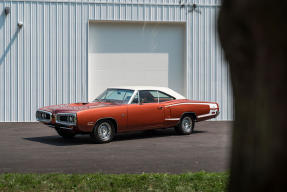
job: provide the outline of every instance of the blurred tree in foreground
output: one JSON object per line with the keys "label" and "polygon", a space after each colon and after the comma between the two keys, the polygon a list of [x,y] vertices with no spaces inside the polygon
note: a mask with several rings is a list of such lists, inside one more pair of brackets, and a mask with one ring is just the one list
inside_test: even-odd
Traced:
{"label": "blurred tree in foreground", "polygon": [[230,191],[238,191],[242,192],[251,191],[287,191],[287,108],[287,9],[287,0],[252,0],[223,0],[218,23],[219,35],[226,58],[230,66],[235,102],[235,119],[233,133],[231,162]]}

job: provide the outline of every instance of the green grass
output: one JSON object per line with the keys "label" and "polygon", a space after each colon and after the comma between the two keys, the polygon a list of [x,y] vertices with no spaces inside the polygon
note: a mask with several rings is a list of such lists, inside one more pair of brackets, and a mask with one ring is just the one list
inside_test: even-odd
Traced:
{"label": "green grass", "polygon": [[59,173],[51,174],[28,174],[10,173],[0,174],[0,191],[75,191],[93,192],[106,191],[110,191],[114,192],[121,191],[129,191],[133,192],[140,191],[189,191],[193,192],[198,191],[207,192],[212,191],[216,192],[221,191],[225,191],[229,174],[223,173],[219,173],[197,172],[198,173],[174,174],[99,174],[57,174]]}

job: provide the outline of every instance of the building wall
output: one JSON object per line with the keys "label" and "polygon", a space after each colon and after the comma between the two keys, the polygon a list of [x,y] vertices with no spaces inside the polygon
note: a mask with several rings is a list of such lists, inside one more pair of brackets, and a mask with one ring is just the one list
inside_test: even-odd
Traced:
{"label": "building wall", "polygon": [[[90,0],[57,0],[46,1],[42,0],[12,0],[12,1],[0,1],[0,122],[20,121],[35,121],[35,112],[38,107],[57,104],[83,101],[87,101],[88,47],[88,20],[163,22],[186,22],[187,59],[187,97],[197,100],[217,101],[221,107],[221,113],[217,120],[233,120],[233,112],[232,92],[229,77],[229,71],[224,61],[223,56],[216,33],[216,21],[220,0],[182,0],[186,6],[181,6],[178,0]],[[4,7],[11,7],[11,12],[6,16],[4,12]],[[21,29],[17,28],[18,21],[22,21],[24,25]],[[197,8],[193,10],[192,3],[198,4]]]}

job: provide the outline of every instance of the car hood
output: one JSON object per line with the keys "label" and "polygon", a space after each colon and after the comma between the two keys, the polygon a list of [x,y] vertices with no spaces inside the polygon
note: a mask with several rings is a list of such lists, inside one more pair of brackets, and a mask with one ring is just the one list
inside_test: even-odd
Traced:
{"label": "car hood", "polygon": [[48,111],[54,113],[54,114],[59,113],[76,113],[76,112],[90,109],[107,107],[118,106],[122,104],[110,103],[96,102],[92,102],[90,103],[79,103],[65,104],[49,106],[41,108],[39,109],[41,110]]}

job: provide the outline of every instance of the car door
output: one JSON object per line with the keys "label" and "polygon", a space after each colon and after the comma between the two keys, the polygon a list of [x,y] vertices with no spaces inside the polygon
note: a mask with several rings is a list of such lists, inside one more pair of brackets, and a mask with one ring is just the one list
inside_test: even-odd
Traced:
{"label": "car door", "polygon": [[138,130],[151,129],[163,127],[164,117],[164,108],[160,102],[159,104],[158,95],[158,91],[152,90],[141,90],[139,91],[138,91],[131,104],[128,105],[128,130]]}

